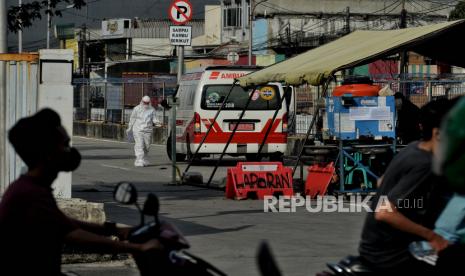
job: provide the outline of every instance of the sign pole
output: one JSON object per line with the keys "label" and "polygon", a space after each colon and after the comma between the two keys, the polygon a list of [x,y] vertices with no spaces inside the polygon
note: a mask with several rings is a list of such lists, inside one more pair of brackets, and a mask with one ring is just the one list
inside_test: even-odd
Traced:
{"label": "sign pole", "polygon": [[[170,26],[169,36],[171,45],[177,47],[178,62],[177,83],[179,88],[184,70],[184,46],[190,46],[192,37],[192,26],[184,26],[191,20],[193,13],[192,4],[187,0],[175,0],[170,6],[168,13],[170,20],[177,26]],[[177,102],[176,95],[173,94],[171,104],[172,108],[171,123],[171,149],[172,171],[172,184],[177,184],[176,171],[177,173],[176,158],[176,127],[177,123],[176,116],[176,108],[178,104]]]}
{"label": "sign pole", "polygon": [[184,64],[184,46],[178,46],[178,74],[177,72],[178,86],[180,83],[180,81],[182,77]]}
{"label": "sign pole", "polygon": [[[172,114],[171,137],[172,137],[171,141],[172,145],[171,144],[172,153],[171,151],[172,169],[172,184],[177,184],[176,171],[177,171],[176,160],[176,124],[177,126],[176,119],[176,109],[177,105],[176,101],[176,97],[177,96],[173,95],[172,103]],[[178,54],[178,71],[177,80],[178,88],[180,84],[183,72],[184,62],[184,46],[177,46],[178,48],[177,52]]]}
{"label": "sign pole", "polygon": [[[172,170],[172,184],[175,185],[177,184],[176,173],[176,105],[172,104],[171,110],[172,108],[171,135],[171,150]],[[171,96],[174,98],[172,100],[174,103],[175,99],[175,95]]]}

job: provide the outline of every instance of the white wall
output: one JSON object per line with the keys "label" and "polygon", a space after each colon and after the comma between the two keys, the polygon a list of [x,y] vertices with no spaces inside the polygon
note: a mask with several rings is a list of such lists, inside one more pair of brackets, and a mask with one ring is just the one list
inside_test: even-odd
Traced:
{"label": "white wall", "polygon": [[[40,78],[38,100],[38,109],[46,108],[50,108],[54,110],[60,115],[62,124],[70,137],[73,135],[73,88],[71,83],[72,79],[72,71],[73,51],[68,49],[64,50],[48,49],[39,51],[40,65]],[[53,184],[54,191],[54,195],[59,198],[71,198],[72,173],[65,173],[61,172]]]}
{"label": "white wall", "polygon": [[221,6],[217,5],[206,5],[205,8],[205,45],[219,45],[221,42]]}

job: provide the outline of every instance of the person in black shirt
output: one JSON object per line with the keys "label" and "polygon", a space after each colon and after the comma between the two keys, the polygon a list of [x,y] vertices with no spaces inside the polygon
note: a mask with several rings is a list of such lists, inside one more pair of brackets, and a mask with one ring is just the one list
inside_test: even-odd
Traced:
{"label": "person in black shirt", "polygon": [[[453,102],[446,100],[439,100],[427,104],[421,109],[420,116],[422,140],[410,144],[392,160],[380,182],[380,186],[376,196],[372,203],[373,210],[380,206],[375,212],[368,214],[363,228],[359,251],[361,259],[380,273],[407,272],[430,272],[433,268],[425,263],[415,260],[408,251],[408,246],[412,241],[421,240],[427,240],[436,251],[441,251],[448,246],[448,242],[431,230],[439,213],[436,209],[442,208],[446,203],[440,204],[439,192],[442,181],[432,173],[432,153],[436,151],[440,137],[439,128],[442,118],[452,106]],[[383,201],[385,205],[377,205]],[[380,200],[383,196],[387,201]]]}
{"label": "person in black shirt", "polygon": [[59,210],[53,196],[51,186],[60,171],[73,171],[80,165],[80,153],[69,145],[70,139],[63,127],[60,118],[57,113],[50,109],[45,109],[40,111],[33,116],[22,119],[9,131],[9,139],[18,154],[28,166],[28,172],[20,177],[10,185],[4,194],[0,203],[0,268],[3,275],[39,275],[54,276],[61,275],[60,269],[61,263],[61,252],[64,242],[73,243],[90,247],[99,252],[114,253],[136,253],[160,249],[162,245],[156,240],[152,240],[142,244],[138,244],[120,241],[115,241],[102,235],[114,235],[124,240],[128,236],[130,228],[107,227],[71,219]]}

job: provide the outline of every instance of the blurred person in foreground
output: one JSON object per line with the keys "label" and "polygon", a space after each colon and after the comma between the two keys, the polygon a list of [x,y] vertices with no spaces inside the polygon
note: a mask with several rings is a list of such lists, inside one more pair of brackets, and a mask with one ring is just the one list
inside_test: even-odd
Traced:
{"label": "blurred person in foreground", "polygon": [[[61,253],[64,243],[74,244],[87,247],[101,253],[139,253],[162,248],[158,240],[151,240],[142,244],[132,243],[125,241],[132,229],[128,227],[118,227],[113,223],[107,223],[100,225],[79,221],[66,216],[58,207],[52,192],[52,184],[60,172],[68,172],[76,170],[80,164],[81,156],[77,149],[70,146],[70,138],[61,124],[60,116],[52,109],[44,109],[30,117],[24,118],[18,121],[9,132],[8,138],[16,151],[28,167],[27,173],[21,176],[8,187],[0,202],[0,267],[3,275],[43,275],[52,276],[61,275]],[[117,236],[121,241],[113,240],[105,236]]]}
{"label": "blurred person in foreground", "polygon": [[434,231],[449,242],[449,246],[440,252],[436,252],[430,248],[430,245],[423,241],[412,243],[410,247],[413,256],[420,260],[436,266],[439,273],[446,275],[457,275],[463,273],[463,260],[465,260],[465,151],[465,124],[462,122],[465,117],[465,98],[462,98],[454,107],[444,120],[441,126],[441,137],[438,148],[434,155],[433,162],[434,171],[439,175],[443,175],[447,181],[449,187],[454,193],[452,197],[436,222]]}
{"label": "blurred person in foreground", "polygon": [[[411,143],[393,158],[382,178],[372,208],[375,212],[367,214],[359,248],[361,260],[378,273],[376,274],[389,275],[397,272],[410,273],[430,273],[434,271],[434,267],[426,263],[418,261],[409,253],[409,246],[413,241],[426,240],[435,251],[439,252],[448,246],[448,241],[433,231],[434,223],[447,202],[447,192],[444,188],[446,182],[432,172],[432,161],[433,153],[437,151],[441,135],[439,129],[442,120],[455,102],[447,100],[431,101],[420,109],[420,119],[422,139]],[[381,197],[387,198],[380,207],[378,204]]]}

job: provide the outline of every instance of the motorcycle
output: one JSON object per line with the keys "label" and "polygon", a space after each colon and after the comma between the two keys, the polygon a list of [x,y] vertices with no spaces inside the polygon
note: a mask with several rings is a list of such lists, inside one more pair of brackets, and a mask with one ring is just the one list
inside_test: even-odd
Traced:
{"label": "motorcycle", "polygon": [[[132,230],[128,238],[128,242],[139,243],[144,243],[152,239],[157,239],[162,244],[163,249],[133,255],[141,276],[166,275],[173,275],[177,276],[186,275],[213,276],[226,276],[226,274],[206,261],[194,255],[186,250],[190,247],[188,243],[173,226],[164,223],[159,220],[159,199],[155,194],[151,193],[148,195],[142,208],[137,202],[138,198],[137,191],[134,185],[128,182],[121,182],[116,187],[113,194],[115,201],[127,205],[135,205],[141,216],[139,225]],[[154,221],[146,222],[146,216],[152,216]]]}
{"label": "motorcycle", "polygon": [[[173,226],[161,223],[158,216],[159,210],[159,199],[154,193],[148,194],[142,209],[137,202],[138,197],[137,191],[133,184],[128,182],[121,182],[116,187],[113,194],[115,201],[127,205],[135,205],[140,214],[140,223],[129,235],[128,241],[136,243],[144,243],[152,239],[158,239],[163,246],[163,250],[133,255],[141,276],[166,275],[180,276],[185,275],[208,276],[226,276],[226,274],[211,264],[187,251],[189,244],[179,233]],[[280,270],[269,246],[266,242],[262,242],[259,248],[257,256],[257,262],[261,276],[281,276],[282,274]],[[146,222],[145,216],[152,216],[154,221]]]}

